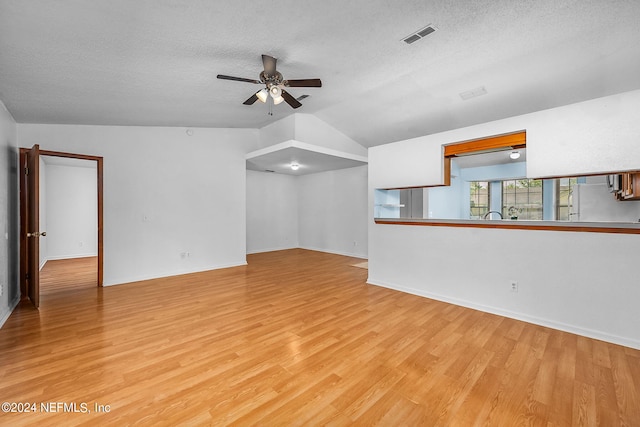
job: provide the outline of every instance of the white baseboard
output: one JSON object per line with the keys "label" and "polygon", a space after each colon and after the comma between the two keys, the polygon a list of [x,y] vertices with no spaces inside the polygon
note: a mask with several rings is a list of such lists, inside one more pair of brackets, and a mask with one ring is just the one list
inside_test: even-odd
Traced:
{"label": "white baseboard", "polygon": [[97,257],[97,253],[93,253],[91,254],[83,254],[69,255],[59,256],[47,257],[44,259],[40,261],[39,271],[40,270],[42,270],[46,263],[49,261],[69,259],[83,258],[90,257]]}
{"label": "white baseboard", "polygon": [[113,286],[133,283],[143,281],[163,278],[196,273],[220,269],[247,265],[246,260],[241,262],[225,264],[218,264],[202,268],[186,270],[179,270],[160,273],[161,274],[135,276],[112,279],[103,283],[103,286]]}
{"label": "white baseboard", "polygon": [[374,278],[370,277],[366,280],[368,284],[387,288],[419,296],[444,302],[510,318],[566,332],[616,344],[636,349],[640,349],[640,341],[630,338],[613,335],[605,332],[590,329],[551,320],[523,314],[485,305],[479,304],[469,301],[445,296],[377,280]]}
{"label": "white baseboard", "polygon": [[349,257],[353,257],[363,259],[368,259],[368,255],[360,253],[351,253],[338,251],[328,250],[327,249],[308,246],[301,246],[298,248],[302,249],[315,251],[328,253],[345,256]]}
{"label": "white baseboard", "polygon": [[3,328],[2,327],[10,316],[18,304],[20,300],[20,295],[18,295],[11,303],[10,301],[7,311],[0,316],[0,328]]}
{"label": "white baseboard", "polygon": [[247,251],[247,254],[254,254],[261,253],[279,251],[284,250],[295,249],[299,247],[297,246],[285,246],[281,247],[276,247],[260,249]]}
{"label": "white baseboard", "polygon": [[85,253],[81,254],[64,255],[56,256],[51,256],[47,257],[47,260],[58,260],[69,259],[80,258],[93,257],[97,257],[97,253]]}
{"label": "white baseboard", "polygon": [[350,257],[353,257],[363,259],[368,259],[368,255],[357,253],[351,253],[336,251],[329,250],[321,248],[306,246],[295,246],[291,247],[280,247],[264,249],[250,251],[246,254],[253,254],[271,252],[284,250],[295,249],[301,249],[328,253]]}

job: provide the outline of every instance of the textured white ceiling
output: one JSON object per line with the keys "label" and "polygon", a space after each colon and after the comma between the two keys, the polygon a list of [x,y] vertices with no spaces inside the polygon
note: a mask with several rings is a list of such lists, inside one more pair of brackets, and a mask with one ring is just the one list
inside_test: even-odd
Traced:
{"label": "textured white ceiling", "polygon": [[[259,128],[294,112],[286,103],[274,107],[271,117],[265,104],[241,105],[257,89],[256,85],[215,79],[217,73],[255,79],[263,67],[259,56],[264,53],[278,58],[278,69],[287,78],[322,78],[323,88],[291,88],[292,95],[310,94],[298,112],[314,114],[366,147],[488,121],[640,88],[640,0],[556,0],[514,1],[388,0],[314,1],[285,0],[224,2],[207,0],[1,0],[0,5],[0,98],[19,123],[46,123],[228,127]],[[400,40],[428,24],[434,24],[439,31],[409,46]],[[458,93],[484,86],[488,94],[463,102]]]}

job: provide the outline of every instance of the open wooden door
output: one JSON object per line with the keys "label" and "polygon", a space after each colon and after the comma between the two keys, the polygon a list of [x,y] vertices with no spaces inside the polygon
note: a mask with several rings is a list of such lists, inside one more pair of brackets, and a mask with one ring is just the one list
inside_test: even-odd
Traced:
{"label": "open wooden door", "polygon": [[39,231],[39,177],[40,173],[39,168],[40,156],[48,156],[95,161],[97,165],[97,191],[98,227],[97,231],[98,249],[97,284],[100,288],[103,284],[103,267],[104,253],[103,237],[104,233],[103,226],[103,158],[98,156],[59,152],[39,149],[39,145],[35,145],[31,148],[20,148],[20,165],[24,170],[20,180],[20,291],[23,299],[29,298],[35,306],[39,307],[39,283],[40,251],[39,238],[47,235],[45,231]]}
{"label": "open wooden door", "polygon": [[34,145],[26,154],[26,170],[24,171],[26,175],[27,192],[27,213],[26,217],[27,229],[26,239],[27,253],[27,289],[28,297],[36,308],[39,306],[39,241],[40,236],[46,236],[46,232],[40,232],[39,225],[39,145]]}

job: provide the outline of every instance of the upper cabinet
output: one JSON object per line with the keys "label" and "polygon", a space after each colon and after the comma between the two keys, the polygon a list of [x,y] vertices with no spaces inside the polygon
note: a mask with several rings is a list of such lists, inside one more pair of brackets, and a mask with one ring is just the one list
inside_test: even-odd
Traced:
{"label": "upper cabinet", "polygon": [[640,200],[640,172],[633,172],[629,173],[623,173],[619,176],[620,186],[619,190],[615,192],[616,197],[620,200],[626,201],[627,200]]}

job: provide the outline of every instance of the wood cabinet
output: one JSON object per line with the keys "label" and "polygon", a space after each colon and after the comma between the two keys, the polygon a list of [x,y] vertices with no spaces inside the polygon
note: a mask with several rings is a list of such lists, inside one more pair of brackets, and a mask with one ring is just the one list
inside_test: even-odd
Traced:
{"label": "wood cabinet", "polygon": [[630,173],[623,173],[622,176],[621,191],[619,192],[619,196],[620,200],[640,200],[640,172],[632,172]]}

